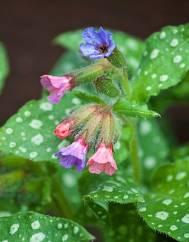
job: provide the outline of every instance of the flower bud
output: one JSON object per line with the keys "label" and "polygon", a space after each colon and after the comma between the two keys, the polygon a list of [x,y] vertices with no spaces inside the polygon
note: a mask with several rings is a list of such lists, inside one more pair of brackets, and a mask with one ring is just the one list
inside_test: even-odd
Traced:
{"label": "flower bud", "polygon": [[67,119],[65,120],[57,126],[55,130],[54,129],[54,133],[58,138],[63,139],[69,136],[69,134],[70,136],[73,128],[74,122],[74,120],[72,119]]}

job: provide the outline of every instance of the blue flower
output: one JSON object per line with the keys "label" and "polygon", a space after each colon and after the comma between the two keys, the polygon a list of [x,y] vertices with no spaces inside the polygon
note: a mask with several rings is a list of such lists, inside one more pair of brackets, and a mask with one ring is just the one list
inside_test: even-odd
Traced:
{"label": "blue flower", "polygon": [[82,55],[82,56],[86,57],[90,59],[99,59],[109,57],[112,53],[114,49],[116,46],[112,38],[112,33],[106,31],[101,27],[100,26],[99,30],[94,29],[96,28],[90,27],[84,30],[82,34],[85,43],[81,43],[80,47],[80,51]]}
{"label": "blue flower", "polygon": [[88,147],[83,138],[80,138],[74,142],[70,145],[64,148],[64,147],[59,150],[55,155],[58,159],[59,158],[61,164],[66,168],[70,168],[73,166],[75,166],[78,171],[81,171],[85,166],[85,160]]}

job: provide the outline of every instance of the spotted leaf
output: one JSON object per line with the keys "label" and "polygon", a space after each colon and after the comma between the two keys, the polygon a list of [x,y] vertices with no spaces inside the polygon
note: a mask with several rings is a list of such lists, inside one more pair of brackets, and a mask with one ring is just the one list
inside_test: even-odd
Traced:
{"label": "spotted leaf", "polygon": [[111,177],[107,177],[107,175],[105,175],[101,174],[96,180],[97,175],[93,175],[88,173],[84,174],[83,175],[80,180],[80,189],[81,193],[84,197],[85,200],[91,200],[94,202],[102,202],[107,203],[112,202],[124,204],[131,203],[139,202],[143,201],[143,199],[142,194],[140,190],[134,183],[131,177],[130,178],[128,174],[126,174],[125,167],[123,167],[119,166],[119,170]]}
{"label": "spotted leaf", "polygon": [[143,178],[148,184],[152,176],[152,171],[153,171],[166,162],[166,158],[168,157],[169,153],[170,145],[168,140],[165,135],[160,128],[159,122],[155,120],[149,119],[151,120],[142,120],[139,122],[138,129],[138,137],[140,149],[140,156],[144,174]]}
{"label": "spotted leaf", "polygon": [[4,217],[0,218],[0,225],[1,229],[0,238],[1,241],[18,242],[22,241],[25,242],[46,242],[51,241],[56,242],[63,241],[70,242],[79,241],[77,242],[84,241],[89,241],[95,238],[87,232],[83,227],[73,221],[61,218],[53,217],[31,212],[22,212],[24,213],[19,213],[8,217]]}
{"label": "spotted leaf", "polygon": [[[118,31],[112,31],[113,33],[113,38],[118,47],[123,53],[125,56],[127,60],[128,67],[130,72],[134,73],[134,71],[138,68],[142,54],[144,49],[144,45],[142,41],[125,33]],[[71,50],[75,51],[79,51],[79,46],[82,40],[82,32],[81,30],[77,30],[75,31],[67,32],[60,35],[56,37],[55,42],[57,44],[65,47]]]}
{"label": "spotted leaf", "polygon": [[102,185],[99,185],[96,189],[85,196],[85,199],[92,199],[93,201],[112,202],[124,204],[129,203],[139,202],[143,201],[143,198],[141,193],[138,189],[134,184],[133,182],[128,179],[124,184],[120,183],[121,182],[111,181],[106,182]]}
{"label": "spotted leaf", "polygon": [[141,65],[135,78],[134,77],[135,81],[133,89],[133,98],[141,102],[146,102],[151,96],[158,95],[160,91],[176,85],[183,80],[189,69],[189,24],[185,24],[176,27],[170,26],[164,28],[159,32],[153,34],[147,39],[146,44],[146,49],[143,57],[141,61]]}
{"label": "spotted leaf", "polygon": [[5,78],[6,78],[9,71],[8,60],[6,51],[3,45],[0,42],[0,92],[2,88],[4,83]]}
{"label": "spotted leaf", "polygon": [[172,164],[165,165],[160,168],[155,175],[153,181],[153,186],[151,192],[146,193],[145,198],[145,202],[138,204],[138,210],[140,214],[147,223],[151,228],[167,234],[172,237],[179,241],[189,241],[189,230],[188,232],[189,224],[189,185],[188,181],[189,177],[189,160],[188,159],[184,160],[180,160]]}
{"label": "spotted leaf", "polygon": [[43,97],[40,101],[30,101],[19,110],[19,112],[10,118],[0,131],[0,149],[2,153],[8,154],[12,154],[16,156],[31,160],[38,161],[53,160],[54,158],[53,154],[60,148],[59,143],[61,146],[65,143],[60,144],[60,140],[52,134],[55,128],[55,127],[73,108],[80,104],[80,100],[74,96],[73,92],[66,95],[62,101],[58,105],[53,105],[47,101],[47,97]]}

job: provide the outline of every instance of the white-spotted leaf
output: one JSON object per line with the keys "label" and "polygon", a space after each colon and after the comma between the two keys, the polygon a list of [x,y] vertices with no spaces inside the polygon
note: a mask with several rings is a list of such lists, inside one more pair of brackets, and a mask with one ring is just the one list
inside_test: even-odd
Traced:
{"label": "white-spotted leaf", "polygon": [[12,154],[16,156],[31,160],[38,161],[52,160],[54,158],[53,154],[59,150],[62,145],[60,141],[53,133],[54,130],[57,124],[62,121],[63,118],[71,112],[73,108],[80,104],[80,100],[74,96],[73,92],[66,95],[60,103],[56,105],[52,105],[47,99],[47,97],[43,97],[40,101],[31,101],[24,105],[19,111],[19,112],[10,118],[0,131],[0,149],[3,153],[8,154]]}
{"label": "white-spotted leaf", "polygon": [[142,102],[146,102],[151,96],[158,95],[161,90],[164,90],[179,83],[184,78],[187,73],[189,69],[189,24],[185,24],[176,27],[170,26],[164,28],[159,32],[153,34],[147,39],[146,44],[146,49],[144,53],[138,73],[135,77],[135,81],[133,89],[133,98],[138,101]]}
{"label": "white-spotted leaf", "polygon": [[188,159],[184,160],[180,160],[172,164],[165,165],[160,168],[155,175],[153,181],[152,190],[146,193],[145,198],[145,202],[138,204],[138,210],[140,214],[150,227],[161,232],[165,233],[178,241],[186,242],[189,241],[189,202],[189,160]]}
{"label": "white-spotted leaf", "polygon": [[0,218],[0,224],[1,230],[0,237],[0,241],[17,242],[50,242],[48,241],[57,242],[73,242],[77,241],[79,242],[90,241],[95,238],[90,234],[81,226],[73,221],[61,218],[53,217],[36,213],[30,212],[23,212],[8,217],[4,217]]}

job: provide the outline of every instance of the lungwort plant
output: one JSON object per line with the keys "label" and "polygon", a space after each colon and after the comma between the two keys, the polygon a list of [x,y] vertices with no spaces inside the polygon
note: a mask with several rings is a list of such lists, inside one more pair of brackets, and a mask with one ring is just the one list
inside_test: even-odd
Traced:
{"label": "lungwort plant", "polygon": [[[43,88],[41,100],[33,100],[24,105],[17,113],[10,118],[0,130],[0,241],[5,242],[69,242],[94,241],[96,236],[100,241],[113,242],[130,242],[189,241],[189,145],[177,148],[177,140],[168,124],[165,113],[168,107],[177,103],[189,103],[189,24],[177,26],[168,26],[153,34],[145,42],[121,32],[92,27],[59,35],[54,42],[68,50],[60,59],[51,72],[42,76],[40,81]],[[5,50],[1,46],[0,51],[0,87],[2,85],[8,69]]]}

